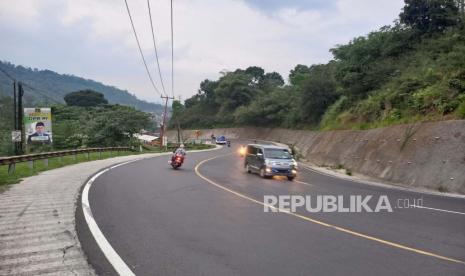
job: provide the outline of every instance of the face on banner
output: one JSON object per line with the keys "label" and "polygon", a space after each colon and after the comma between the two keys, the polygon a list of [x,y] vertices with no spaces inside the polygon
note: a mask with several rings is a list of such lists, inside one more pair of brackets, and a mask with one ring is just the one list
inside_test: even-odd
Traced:
{"label": "face on banner", "polygon": [[51,112],[51,108],[24,108],[24,122],[26,135],[27,139],[26,138],[27,144],[50,144],[52,141],[52,129]]}

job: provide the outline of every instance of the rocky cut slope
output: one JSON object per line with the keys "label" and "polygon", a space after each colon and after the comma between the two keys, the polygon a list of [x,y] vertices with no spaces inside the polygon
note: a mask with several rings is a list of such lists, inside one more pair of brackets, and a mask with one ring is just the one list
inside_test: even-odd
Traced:
{"label": "rocky cut slope", "polygon": [[[260,139],[284,143],[293,147],[302,158],[313,164],[321,166],[342,166],[354,172],[384,181],[401,184],[410,187],[418,187],[465,194],[465,119],[448,121],[408,124],[368,130],[349,130],[327,131],[322,132],[299,130],[264,128],[241,128],[207,129],[200,130],[202,138],[209,138],[212,133],[216,135],[225,135],[229,138],[252,139]],[[195,137],[195,132],[187,129],[183,134],[184,139]],[[170,138],[175,139],[177,134],[171,130],[168,134]]]}

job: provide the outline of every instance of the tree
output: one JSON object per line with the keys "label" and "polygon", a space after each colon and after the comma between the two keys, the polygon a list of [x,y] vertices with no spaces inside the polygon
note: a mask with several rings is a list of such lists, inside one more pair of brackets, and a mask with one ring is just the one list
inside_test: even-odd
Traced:
{"label": "tree", "polygon": [[239,72],[235,72],[233,73],[229,73],[220,79],[219,82],[218,87],[215,89],[216,101],[220,106],[220,111],[225,112],[234,111],[234,109],[242,105],[247,105],[257,93],[257,89],[252,86],[251,80],[253,76],[245,73]]}
{"label": "tree", "polygon": [[171,116],[169,124],[170,127],[173,127],[174,125],[179,123],[179,118],[181,117],[184,110],[185,109],[183,104],[179,101],[178,100],[174,100],[173,99]]}
{"label": "tree", "polygon": [[179,101],[177,100],[173,100],[172,107],[172,113],[171,118],[178,118],[182,113],[184,109],[184,105]]}
{"label": "tree", "polygon": [[264,75],[262,80],[259,85],[261,89],[265,90],[269,90],[274,88],[275,87],[279,87],[284,85],[284,80],[280,74],[276,72],[270,72],[272,73],[267,73]]}
{"label": "tree", "polygon": [[72,106],[82,106],[80,107],[98,106],[108,104],[108,101],[105,99],[103,94],[92,90],[79,90],[81,91],[72,92],[68,94],[64,97],[64,99],[67,105]]}
{"label": "tree", "polygon": [[459,9],[456,1],[452,0],[405,0],[405,6],[399,16],[402,23],[422,33],[443,31],[448,27],[457,25],[460,20]]}
{"label": "tree", "polygon": [[258,97],[248,105],[237,108],[234,114],[235,122],[243,125],[260,126],[270,126],[274,127],[281,126],[285,121],[291,108],[291,99],[289,96],[288,92],[281,88],[269,92],[268,94]]}
{"label": "tree", "polygon": [[200,88],[198,94],[204,99],[207,104],[214,104],[215,102],[215,90],[218,86],[218,82],[216,81],[211,81],[207,79],[203,81],[202,81],[200,85]]}
{"label": "tree", "polygon": [[139,111],[132,107],[117,105],[106,105],[98,107],[84,107],[60,105],[52,107],[53,121],[53,131],[54,139],[53,144],[54,148],[58,149],[88,147],[125,146],[129,145],[134,133],[140,132],[141,129],[147,129],[152,124],[149,113]]}
{"label": "tree", "polygon": [[344,89],[343,93],[347,95],[351,100],[358,100],[367,97],[370,92],[380,87],[391,79],[392,75],[396,69],[396,58],[400,55],[410,50],[409,45],[412,40],[410,36],[410,31],[406,31],[398,26],[391,27],[385,26],[378,31],[372,32],[366,37],[358,37],[344,45],[339,45],[331,50],[335,60],[331,62],[336,66],[335,75],[336,79]]}
{"label": "tree", "polygon": [[337,92],[336,82],[332,73],[330,65],[315,65],[310,68],[310,72],[307,79],[303,83],[301,91],[300,109],[301,115],[301,120],[306,123],[317,124],[328,107],[338,99],[339,95]]}
{"label": "tree", "polygon": [[108,105],[103,108],[97,109],[90,114],[93,118],[88,117],[86,123],[86,134],[89,138],[88,143],[89,146],[117,146],[128,145],[134,134],[147,127],[150,122],[150,114],[139,111],[132,107],[117,105]]}
{"label": "tree", "polygon": [[300,86],[305,78],[307,77],[310,72],[310,68],[308,66],[299,64],[295,66],[295,68],[290,71],[289,78],[289,82],[294,86]]}
{"label": "tree", "polygon": [[249,66],[245,71],[245,73],[251,76],[252,76],[252,82],[256,84],[260,82],[263,79],[264,75],[265,72],[263,68],[255,66]]}

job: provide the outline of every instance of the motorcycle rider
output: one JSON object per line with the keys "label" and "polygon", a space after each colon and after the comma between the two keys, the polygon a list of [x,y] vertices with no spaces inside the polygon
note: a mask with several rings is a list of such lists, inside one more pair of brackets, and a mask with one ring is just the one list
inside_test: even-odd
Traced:
{"label": "motorcycle rider", "polygon": [[173,154],[171,159],[172,163],[177,155],[181,155],[184,158],[186,154],[186,152],[184,148],[185,148],[184,144],[180,144],[180,146],[176,149],[173,151]]}

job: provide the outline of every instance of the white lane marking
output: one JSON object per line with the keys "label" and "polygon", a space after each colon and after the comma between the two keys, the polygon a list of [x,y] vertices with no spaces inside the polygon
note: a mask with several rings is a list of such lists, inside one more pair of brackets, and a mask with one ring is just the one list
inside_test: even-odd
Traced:
{"label": "white lane marking", "polygon": [[412,207],[416,208],[432,210],[437,211],[450,213],[462,215],[465,215],[465,213],[461,212],[448,210],[435,208],[423,206],[411,205],[409,206]]}
{"label": "white lane marking", "polygon": [[[361,180],[356,180],[343,177],[340,177],[316,170],[304,164],[301,164],[304,168],[310,171],[323,175],[330,177],[335,178],[346,180],[354,183],[358,183],[362,184],[371,185],[383,188],[400,190],[403,191],[432,195],[441,196],[445,196],[447,197],[449,195],[444,195],[426,192],[427,191],[416,191],[406,188],[394,186],[391,187],[391,186],[380,183],[374,183]],[[448,210],[429,207],[412,205],[411,207],[426,209],[436,211],[465,215],[465,213],[454,211]],[[453,196],[450,197],[457,198],[461,198],[460,194],[457,197]]]}
{"label": "white lane marking", "polygon": [[294,182],[305,185],[310,186],[314,186],[314,185],[309,183],[297,180],[294,180]]}
{"label": "white lane marking", "polygon": [[[130,276],[135,275],[110,244],[101,231],[94,219],[91,209],[88,197],[90,188],[92,184],[98,177],[112,169],[124,165],[152,157],[143,157],[132,160],[120,163],[112,166],[101,171],[96,174],[86,183],[82,193],[82,201],[81,199],[83,213],[87,224],[91,233],[96,241],[100,249],[104,254],[107,259],[119,275]],[[216,145],[216,147],[211,149],[199,150],[193,150],[187,152],[202,152],[220,149],[223,147]],[[169,155],[172,153],[161,153],[153,157],[157,157],[165,155]]]}
{"label": "white lane marking", "polygon": [[135,160],[121,163],[101,171],[92,177],[86,184],[83,190],[82,195],[82,207],[85,219],[90,230],[93,236],[101,250],[104,254],[107,259],[119,275],[126,275],[130,276],[135,275],[118,254],[113,248],[103,234],[97,224],[93,217],[88,198],[89,191],[92,184],[99,176],[112,169],[125,164],[140,160],[139,158]]}
{"label": "white lane marking", "polygon": [[465,195],[459,194],[443,193],[425,190],[415,190],[412,188],[397,186],[393,184],[388,184],[360,179],[352,179],[343,175],[335,175],[331,174],[318,170],[314,169],[307,165],[299,162],[300,166],[308,170],[316,173],[322,175],[330,177],[349,181],[355,183],[369,185],[389,189],[404,191],[415,193],[430,195],[450,198],[454,198],[465,199]]}

